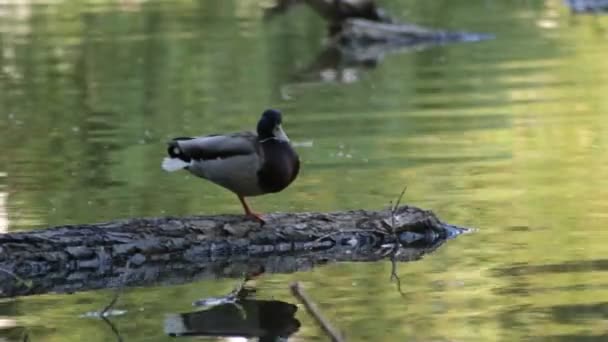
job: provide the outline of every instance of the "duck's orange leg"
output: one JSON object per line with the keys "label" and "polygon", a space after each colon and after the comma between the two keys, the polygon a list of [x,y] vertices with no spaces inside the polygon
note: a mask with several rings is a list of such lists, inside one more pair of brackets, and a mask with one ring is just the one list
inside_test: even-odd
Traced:
{"label": "duck's orange leg", "polygon": [[246,201],[244,197],[240,195],[237,195],[242,205],[246,215],[247,216],[257,221],[263,226],[266,222],[262,217],[261,215],[252,211]]}

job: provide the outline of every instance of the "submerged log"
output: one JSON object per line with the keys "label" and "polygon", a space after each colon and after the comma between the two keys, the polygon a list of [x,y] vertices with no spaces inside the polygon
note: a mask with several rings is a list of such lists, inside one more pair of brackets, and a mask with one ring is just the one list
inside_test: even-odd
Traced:
{"label": "submerged log", "polygon": [[376,44],[379,43],[388,43],[392,45],[403,46],[412,46],[420,44],[429,43],[439,44],[453,42],[475,42],[493,38],[493,35],[465,32],[438,30],[426,28],[415,24],[393,23],[389,23],[377,22],[364,19],[348,19],[343,22],[341,31],[336,36],[334,40],[343,45],[351,46]]}
{"label": "submerged log", "polygon": [[608,0],[566,0],[565,3],[571,10],[572,12],[577,13],[597,13],[604,12],[602,13],[608,12]]}
{"label": "submerged log", "polygon": [[[412,24],[401,22],[388,14],[385,10],[378,6],[374,0],[277,0],[276,5],[266,10],[267,16],[271,17],[278,14],[284,13],[293,6],[302,3],[307,5],[326,21],[331,44],[338,45],[347,42],[351,44],[355,42],[359,45],[375,44],[379,42],[402,46],[429,43],[436,44],[450,42],[471,42],[492,39],[494,35],[455,31],[437,30],[431,29]],[[604,0],[585,0],[589,1],[606,1]]]}
{"label": "submerged log", "polygon": [[361,46],[381,42],[400,46],[421,44],[425,43],[466,42],[478,41],[492,38],[492,35],[463,32],[455,32],[430,29],[412,24],[400,22],[390,16],[372,0],[305,0],[304,2],[328,22],[328,30],[334,44]]}
{"label": "submerged log", "polygon": [[137,286],[162,283],[181,283],[203,278],[240,277],[244,273],[277,272],[284,273],[298,271],[329,262],[342,261],[373,261],[386,258],[387,246],[399,244],[402,250],[398,254],[398,260],[414,260],[435,249],[445,241],[468,230],[441,222],[432,212],[409,206],[402,206],[393,211],[368,211],[362,210],[328,213],[280,213],[267,215],[268,223],[263,227],[241,216],[222,215],[179,218],[175,217],[136,219],[96,224],[66,226],[0,235],[0,297],[52,292],[67,292],[121,286]]}
{"label": "submerged log", "polygon": [[406,53],[425,49],[452,42],[473,42],[493,38],[489,35],[464,32],[438,31],[411,24],[383,24],[360,19],[350,19],[343,24],[344,29],[330,40],[328,45],[316,56],[314,60],[291,76],[288,84],[283,85],[282,94],[285,98],[290,98],[292,90],[298,86],[331,83],[342,83],[346,84],[358,82],[364,72],[379,66],[386,56],[394,54]]}
{"label": "submerged log", "polygon": [[389,15],[372,0],[278,0],[276,5],[266,11],[267,17],[283,13],[298,4],[306,4],[327,22],[329,37],[326,46],[309,65],[296,72],[282,90],[283,98],[289,98],[293,87],[299,85],[312,85],[320,83],[351,83],[359,81],[361,72],[373,68],[381,63],[384,57],[389,54],[416,51],[449,43],[476,42],[495,38],[490,34],[432,29],[413,24],[401,22]]}

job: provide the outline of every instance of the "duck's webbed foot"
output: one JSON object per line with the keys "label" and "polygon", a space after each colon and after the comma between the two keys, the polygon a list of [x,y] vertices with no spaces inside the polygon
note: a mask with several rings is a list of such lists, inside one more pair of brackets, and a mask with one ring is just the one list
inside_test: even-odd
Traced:
{"label": "duck's webbed foot", "polygon": [[266,223],[266,222],[262,216],[260,214],[252,212],[248,212],[250,213],[246,213],[246,217],[250,218],[260,223],[260,226],[264,226]]}
{"label": "duck's webbed foot", "polygon": [[259,214],[252,211],[245,200],[246,199],[242,196],[238,195],[238,197],[242,205],[245,212],[246,217],[247,217],[256,221],[260,223],[260,226],[265,226],[266,222],[263,217]]}

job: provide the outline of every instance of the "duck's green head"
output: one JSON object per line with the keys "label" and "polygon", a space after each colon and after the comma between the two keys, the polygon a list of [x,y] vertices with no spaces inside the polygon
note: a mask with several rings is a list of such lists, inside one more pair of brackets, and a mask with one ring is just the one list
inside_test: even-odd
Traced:
{"label": "duck's green head", "polygon": [[281,125],[282,121],[282,115],[280,111],[273,109],[269,109],[263,112],[261,119],[258,121],[257,130],[258,136],[260,140],[274,138],[282,141],[289,141],[288,137],[283,130]]}

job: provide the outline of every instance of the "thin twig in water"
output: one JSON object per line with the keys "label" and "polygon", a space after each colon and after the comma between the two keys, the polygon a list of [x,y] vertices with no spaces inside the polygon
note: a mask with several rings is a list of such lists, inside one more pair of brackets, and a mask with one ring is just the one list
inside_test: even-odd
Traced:
{"label": "thin twig in water", "polygon": [[396,212],[399,206],[407,188],[407,186],[405,186],[400,194],[400,195],[395,203],[392,201],[389,202],[390,214],[390,222],[386,222],[387,220],[382,221],[383,225],[382,226],[387,233],[394,236],[397,239],[398,238],[396,234],[395,227],[396,226],[395,221]]}
{"label": "thin twig in water", "polygon": [[344,342],[345,340],[341,335],[321,314],[314,302],[308,297],[299,283],[300,282],[295,282],[290,285],[290,288],[293,295],[295,297],[303,304],[309,314],[314,318],[317,323],[326,334],[331,338],[332,342]]}
{"label": "thin twig in water", "polygon": [[395,280],[396,282],[397,289],[401,296],[405,298],[405,293],[402,291],[401,286],[401,280],[397,273],[397,264],[396,257],[400,248],[397,244],[396,247],[392,253],[390,258],[391,264],[391,274],[390,279],[391,281]]}
{"label": "thin twig in water", "polygon": [[99,316],[106,324],[110,326],[110,328],[116,337],[118,342],[123,342],[122,336],[120,334],[116,326],[106,316],[112,309],[115,304],[118,300],[120,294],[126,283],[126,279],[128,275],[130,268],[130,261],[127,261],[126,268],[123,274],[120,282],[118,288],[117,288],[111,301],[99,312]]}
{"label": "thin twig in water", "polygon": [[391,265],[391,272],[390,279],[391,281],[395,280],[397,285],[397,289],[401,296],[405,296],[401,288],[401,281],[397,273],[397,266],[396,257],[399,252],[400,248],[400,242],[399,237],[396,230],[395,223],[395,216],[396,212],[407,189],[407,185],[403,189],[394,205],[391,206],[391,221],[390,228],[384,227],[393,235],[395,240],[393,248],[390,255]]}
{"label": "thin twig in water", "polygon": [[405,193],[407,189],[407,184],[403,189],[399,196],[395,205],[392,210],[391,210],[393,214],[395,213],[397,208],[398,208]]}
{"label": "thin twig in water", "polygon": [[396,234],[395,229],[395,214],[407,189],[407,186],[405,186],[399,196],[395,204],[391,209],[391,223],[392,233],[395,234]]}
{"label": "thin twig in water", "polygon": [[104,317],[113,307],[117,301],[121,292],[125,285],[127,276],[129,272],[130,268],[130,261],[128,261],[126,265],[126,269],[124,272],[118,288],[116,290],[114,296],[108,305],[105,306],[100,312],[100,317]]}
{"label": "thin twig in water", "polygon": [[228,296],[234,296],[235,300],[237,300],[246,299],[251,293],[256,291],[251,291],[251,289],[246,287],[248,281],[252,280],[254,277],[250,276],[249,274],[243,273],[242,275],[242,279],[240,282],[233,290]]}
{"label": "thin twig in water", "polygon": [[117,301],[119,297],[120,291],[116,291],[112,299],[99,313],[100,317],[105,317],[106,313],[114,306]]}
{"label": "thin twig in water", "polygon": [[117,339],[118,342],[123,342],[122,336],[120,334],[117,328],[107,317],[103,316],[101,316],[101,318],[104,322],[110,326],[110,328],[115,335]]}
{"label": "thin twig in water", "polygon": [[193,306],[198,306],[209,307],[227,304],[237,305],[237,308],[241,306],[237,303],[241,300],[246,299],[250,295],[256,291],[251,288],[247,288],[246,285],[249,280],[254,279],[249,274],[243,274],[243,278],[231,292],[224,296],[218,297],[210,297],[197,300],[192,303]]}

